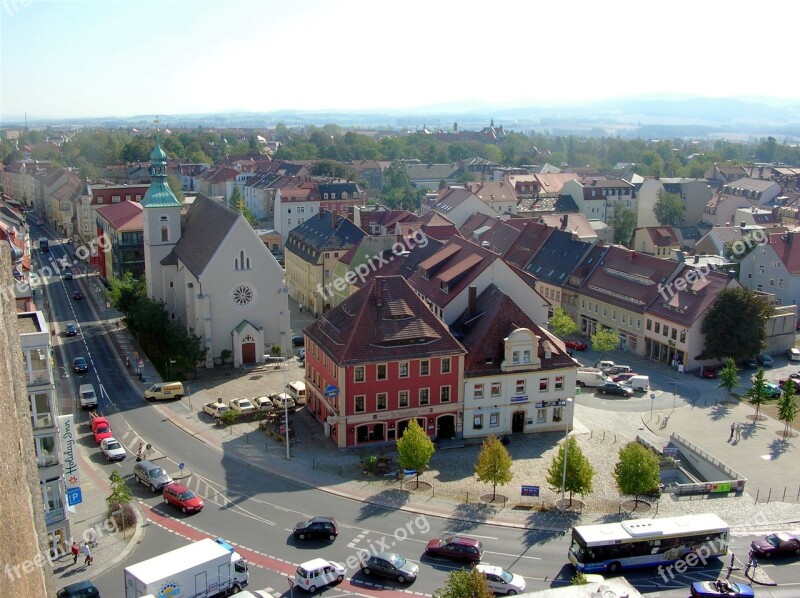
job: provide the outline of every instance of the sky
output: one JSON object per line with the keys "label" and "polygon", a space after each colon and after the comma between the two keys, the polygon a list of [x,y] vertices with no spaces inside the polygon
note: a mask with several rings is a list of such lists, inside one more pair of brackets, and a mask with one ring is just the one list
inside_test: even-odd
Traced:
{"label": "sky", "polygon": [[779,23],[781,14],[797,13],[795,1],[764,0],[755,5],[738,0],[674,0],[667,2],[572,0],[288,0],[0,0],[0,117],[57,118],[187,114],[236,111],[323,110],[400,110],[444,104],[473,102],[500,107],[534,104],[555,105],[631,96],[771,97],[800,100],[800,78],[781,73],[780,65],[796,56],[796,41]]}

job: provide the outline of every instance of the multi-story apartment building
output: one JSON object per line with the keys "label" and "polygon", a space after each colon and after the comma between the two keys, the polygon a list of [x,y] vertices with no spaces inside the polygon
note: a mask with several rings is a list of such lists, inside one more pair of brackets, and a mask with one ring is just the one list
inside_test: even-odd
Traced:
{"label": "multi-story apartment building", "polygon": [[562,194],[571,197],[580,212],[590,219],[598,219],[609,224],[614,211],[617,205],[636,210],[636,195],[634,185],[622,179],[611,179],[600,177],[594,177],[578,180],[571,180],[564,182]]}
{"label": "multi-story apartment building", "polygon": [[[96,234],[96,211],[99,207],[129,201],[141,202],[150,185],[112,185],[87,183],[83,188],[79,197],[75,212],[76,216],[75,228],[76,241],[85,244],[89,244]],[[96,263],[97,255],[91,255],[92,263]]]}
{"label": "multi-story apartment building", "polygon": [[145,268],[143,233],[143,225],[144,221],[143,208],[139,202],[126,201],[121,203],[101,207],[97,209],[97,237],[106,239],[102,244],[98,242],[98,264],[100,277],[108,281],[114,278],[121,279],[128,271],[137,279],[144,274]]}
{"label": "multi-story apartment building", "polygon": [[77,482],[70,482],[65,475],[65,466],[69,468],[69,477],[78,480],[77,465],[72,456],[72,448],[65,445],[73,441],[75,432],[72,416],[58,417],[51,366],[51,338],[50,329],[41,311],[17,313],[17,320],[30,408],[30,420],[32,428],[42,497],[44,504],[44,519],[50,547],[64,547],[71,536],[67,507],[66,487],[77,487]]}

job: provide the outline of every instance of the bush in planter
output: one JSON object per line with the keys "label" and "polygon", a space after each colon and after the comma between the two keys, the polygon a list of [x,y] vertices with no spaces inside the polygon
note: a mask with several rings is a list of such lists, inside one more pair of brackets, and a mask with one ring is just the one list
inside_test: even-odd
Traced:
{"label": "bush in planter", "polygon": [[276,357],[280,356],[282,352],[280,345],[274,343],[271,347],[270,352],[271,356]]}
{"label": "bush in planter", "polygon": [[232,358],[232,351],[227,349],[226,349],[222,351],[221,352],[220,356],[223,364],[226,364],[231,362]]}
{"label": "bush in planter", "polygon": [[364,458],[363,462],[363,466],[366,471],[371,474],[375,473],[377,465],[377,457],[373,455]]}
{"label": "bush in planter", "polygon": [[222,414],[220,418],[222,422],[225,426],[231,425],[235,423],[237,419],[237,413],[232,410],[227,410]]}

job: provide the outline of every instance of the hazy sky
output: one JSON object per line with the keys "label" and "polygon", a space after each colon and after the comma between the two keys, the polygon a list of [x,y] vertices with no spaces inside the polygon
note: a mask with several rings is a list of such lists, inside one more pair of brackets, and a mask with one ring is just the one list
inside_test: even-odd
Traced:
{"label": "hazy sky", "polygon": [[0,0],[0,114],[7,117],[28,114],[28,118],[192,113],[238,110],[246,111],[404,108],[449,102],[478,101],[500,106],[523,101],[554,103],[648,94],[683,94],[713,96],[763,96],[800,99],[800,79],[782,67],[794,63],[796,40],[779,22],[797,11],[796,3],[768,0],[755,4],[732,0],[674,0],[670,2],[535,0],[403,0],[134,0]]}

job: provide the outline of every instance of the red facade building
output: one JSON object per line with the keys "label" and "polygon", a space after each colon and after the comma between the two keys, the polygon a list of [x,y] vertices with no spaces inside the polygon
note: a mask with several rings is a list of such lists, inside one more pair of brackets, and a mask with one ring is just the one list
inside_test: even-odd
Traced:
{"label": "red facade building", "polygon": [[415,418],[432,438],[453,438],[461,433],[461,387],[466,350],[452,335],[444,322],[437,318],[401,276],[375,276],[359,291],[305,329],[306,365],[306,383],[309,409],[340,448],[394,441],[400,437],[410,421]]}

